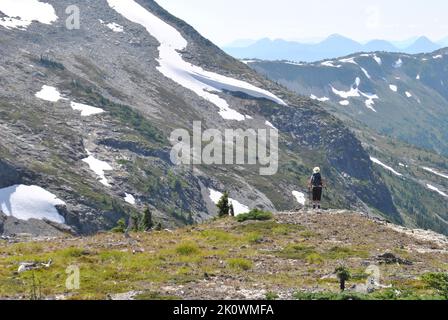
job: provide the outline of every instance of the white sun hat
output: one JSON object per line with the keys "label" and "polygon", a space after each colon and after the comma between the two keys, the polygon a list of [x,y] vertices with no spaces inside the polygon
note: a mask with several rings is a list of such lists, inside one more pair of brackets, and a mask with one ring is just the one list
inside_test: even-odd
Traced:
{"label": "white sun hat", "polygon": [[313,170],[313,172],[317,174],[317,173],[321,173],[319,172],[321,171],[319,167],[315,167]]}

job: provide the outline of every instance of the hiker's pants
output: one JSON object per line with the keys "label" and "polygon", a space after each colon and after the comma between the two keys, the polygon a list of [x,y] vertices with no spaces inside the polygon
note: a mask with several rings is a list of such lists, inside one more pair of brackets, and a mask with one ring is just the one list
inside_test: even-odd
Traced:
{"label": "hiker's pants", "polygon": [[324,188],[320,187],[313,187],[312,191],[313,201],[321,201],[322,195],[322,189]]}

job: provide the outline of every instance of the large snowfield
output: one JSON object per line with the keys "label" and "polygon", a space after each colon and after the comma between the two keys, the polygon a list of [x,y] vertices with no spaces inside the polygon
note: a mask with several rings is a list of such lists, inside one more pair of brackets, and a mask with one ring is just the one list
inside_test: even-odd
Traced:
{"label": "large snowfield", "polygon": [[59,199],[53,194],[38,186],[15,185],[7,188],[0,189],[0,207],[3,213],[21,220],[38,219],[45,219],[61,224],[65,223],[65,219],[60,215],[55,207],[57,205],[66,205],[63,201]]}
{"label": "large snowfield", "polygon": [[4,13],[7,17],[0,18],[0,25],[8,29],[26,29],[34,20],[44,24],[50,24],[56,21],[58,18],[52,5],[47,3],[41,2],[37,0],[0,0],[0,11]]}
{"label": "large snowfield", "polygon": [[[251,210],[247,206],[233,199],[229,198],[229,202],[233,204],[234,208],[235,215],[238,215],[242,214],[247,213]],[[223,195],[224,194],[220,192],[212,189],[209,189],[210,194],[210,198],[213,203],[218,204],[219,201]]]}
{"label": "large snowfield", "polygon": [[235,110],[231,109],[227,101],[215,94],[224,90],[235,92],[241,92],[257,98],[265,98],[280,104],[285,105],[284,101],[267,91],[245,82],[211,72],[205,70],[188,62],[184,61],[179,51],[184,50],[188,44],[187,40],[173,27],[157,17],[133,0],[126,1],[120,0],[107,0],[110,7],[127,19],[133,22],[141,25],[154,37],[159,41],[159,57],[158,61],[160,65],[158,69],[163,75],[200,96],[215,105],[219,108],[219,113],[225,120],[245,121],[248,117],[240,113]]}

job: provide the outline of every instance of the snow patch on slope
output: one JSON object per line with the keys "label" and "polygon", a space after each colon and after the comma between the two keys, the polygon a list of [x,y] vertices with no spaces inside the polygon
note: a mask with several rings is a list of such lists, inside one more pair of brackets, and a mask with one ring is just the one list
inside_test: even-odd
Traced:
{"label": "snow patch on slope", "polygon": [[403,175],[392,168],[393,167],[388,166],[376,158],[372,157],[370,157],[370,158],[372,162],[381,166],[387,170],[391,172],[395,175],[402,177]]}
{"label": "snow patch on slope", "polygon": [[[249,207],[248,207],[233,199],[229,198],[229,203],[233,203],[235,215],[239,215],[242,214],[247,213],[250,211]],[[219,201],[223,195],[224,194],[220,192],[212,189],[209,189],[210,194],[209,196],[212,202],[216,204],[218,204]]]}
{"label": "snow patch on slope", "polygon": [[401,58],[400,58],[394,63],[393,67],[396,68],[401,68],[403,64],[403,62]]}
{"label": "snow patch on slope", "polygon": [[110,186],[109,182],[105,176],[105,171],[110,171],[114,169],[107,163],[103,161],[101,161],[97,159],[87,150],[86,150],[88,157],[82,160],[84,162],[88,164],[90,168],[99,178],[101,183],[106,186]]}
{"label": "snow patch on slope", "polygon": [[266,120],[265,125],[270,127],[276,130],[278,130],[271,122],[267,121]]}
{"label": "snow patch on slope", "polygon": [[131,194],[125,193],[125,197],[124,198],[125,202],[130,203],[128,204],[134,205],[136,204],[136,200],[134,196]]}
{"label": "snow patch on slope", "polygon": [[[347,91],[343,91],[335,89],[332,85],[331,88],[333,92],[333,93],[339,96],[344,99],[346,99],[352,97],[360,97],[360,95],[359,90],[357,86],[353,86]],[[357,79],[359,79],[358,77]]]}
{"label": "snow patch on slope", "polygon": [[44,85],[40,91],[35,94],[35,95],[37,98],[51,102],[56,102],[62,99],[64,99],[63,98],[57,88],[50,86]]}
{"label": "snow patch on slope", "polygon": [[377,112],[375,108],[373,107],[375,103],[374,99],[379,99],[378,95],[374,94],[370,94],[361,92],[359,93],[366,98],[368,99],[365,102],[366,107],[371,110],[375,112]]}
{"label": "snow patch on slope", "polygon": [[305,205],[306,201],[306,197],[304,193],[296,191],[292,191],[292,195],[296,198],[297,202],[302,205]]}
{"label": "snow patch on slope", "polygon": [[242,81],[206,71],[200,67],[194,65],[184,61],[179,51],[184,50],[188,44],[187,40],[183,38],[179,31],[156,16],[134,1],[111,0],[107,0],[110,7],[127,19],[133,22],[141,25],[153,36],[159,41],[159,57],[158,61],[160,65],[157,69],[164,75],[180,85],[194,92],[201,97],[219,107],[219,113],[224,119],[229,120],[243,121],[247,118],[236,111],[231,109],[227,101],[223,99],[216,94],[225,90],[235,92],[242,92],[256,98],[265,98],[282,105],[286,105],[284,101],[267,91]]}
{"label": "snow patch on slope", "polygon": [[114,22],[109,23],[105,23],[103,20],[99,19],[100,23],[104,25],[108,28],[114,32],[120,33],[124,32],[124,27]]}
{"label": "snow patch on slope", "polygon": [[310,97],[313,101],[314,100],[321,102],[325,102],[331,100],[327,97],[324,97],[320,98],[316,96],[313,94],[311,94]]}
{"label": "snow patch on slope", "polygon": [[71,102],[71,106],[73,110],[79,111],[81,112],[81,116],[89,116],[103,113],[106,112],[102,109],[84,104],[81,103]]}
{"label": "snow patch on slope", "polygon": [[0,189],[0,205],[1,211],[7,215],[22,220],[37,219],[41,220],[46,219],[50,221],[63,224],[65,220],[58,212],[55,206],[60,205],[66,205],[63,201],[59,199],[53,194],[42,188],[37,186],[15,185],[6,188]]}
{"label": "snow patch on slope", "polygon": [[335,89],[332,85],[331,88],[334,94],[344,99],[338,103],[346,107],[350,102],[346,99],[350,98],[355,97],[361,97],[361,96],[366,98],[365,104],[367,108],[375,112],[377,112],[374,108],[375,101],[373,100],[380,98],[375,94],[365,93],[360,90],[359,87],[361,83],[361,81],[359,77],[355,78],[355,82],[351,87],[349,91],[342,91]]}
{"label": "snow patch on slope", "polygon": [[339,65],[335,65],[334,62],[335,61],[328,60],[330,61],[325,61],[320,64],[323,66],[324,66],[336,68],[340,68],[343,66]]}
{"label": "snow patch on slope", "polygon": [[358,65],[358,63],[356,62],[354,57],[352,57],[350,58],[340,59],[339,61],[343,63],[349,63]]}
{"label": "snow patch on slope", "polygon": [[448,179],[448,175],[444,174],[443,174],[439,172],[434,169],[427,167],[422,167],[423,170],[427,171],[436,175],[442,177],[446,179]]}
{"label": "snow patch on slope", "polygon": [[56,21],[58,17],[52,5],[47,3],[42,2],[35,0],[0,0],[0,11],[4,13],[7,17],[0,18],[0,25],[8,29],[19,29],[26,30],[29,25],[34,21],[49,25]]}
{"label": "snow patch on slope", "polygon": [[382,64],[382,59],[375,54],[374,56],[373,54],[373,58],[377,63],[377,64],[381,66]]}
{"label": "snow patch on slope", "polygon": [[365,68],[361,67],[360,67],[362,71],[368,79],[371,79],[371,77],[367,70]]}
{"label": "snow patch on slope", "polygon": [[441,190],[434,186],[429,184],[427,184],[427,188],[432,191],[434,191],[445,197],[448,197],[448,193],[447,195],[446,193],[441,191]]}

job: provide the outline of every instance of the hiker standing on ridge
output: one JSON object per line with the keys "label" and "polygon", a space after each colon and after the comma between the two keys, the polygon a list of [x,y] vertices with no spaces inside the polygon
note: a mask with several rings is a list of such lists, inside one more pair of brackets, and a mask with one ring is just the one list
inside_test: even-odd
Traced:
{"label": "hiker standing on ridge", "polygon": [[325,187],[324,180],[323,180],[321,175],[321,171],[319,167],[317,167],[313,169],[313,174],[310,179],[309,184],[309,188],[312,194],[313,208],[314,209],[321,209],[321,205],[320,205],[322,197],[323,189]]}

